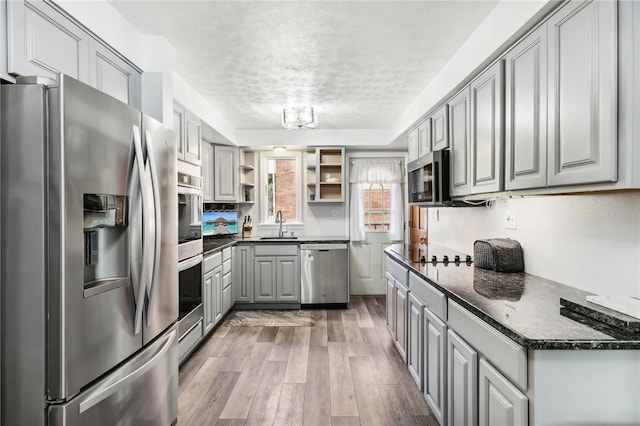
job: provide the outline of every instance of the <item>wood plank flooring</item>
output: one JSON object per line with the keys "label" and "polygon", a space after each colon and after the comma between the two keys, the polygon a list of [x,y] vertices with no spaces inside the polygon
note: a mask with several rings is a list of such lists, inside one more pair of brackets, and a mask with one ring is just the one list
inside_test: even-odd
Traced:
{"label": "wood plank flooring", "polygon": [[396,350],[385,325],[385,296],[352,296],[349,309],[313,311],[317,319],[314,327],[218,327],[180,369],[179,384],[180,389],[178,425],[308,425],[312,426],[341,425],[434,425],[438,424]]}

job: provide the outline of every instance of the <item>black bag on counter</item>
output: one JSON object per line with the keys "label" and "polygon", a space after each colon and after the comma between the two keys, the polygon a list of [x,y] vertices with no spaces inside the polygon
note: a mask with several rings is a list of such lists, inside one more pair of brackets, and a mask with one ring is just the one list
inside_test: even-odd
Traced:
{"label": "black bag on counter", "polygon": [[495,238],[491,239],[476,240],[474,243],[474,262],[477,267],[498,272],[524,272],[524,263],[522,247],[518,241],[506,238]]}

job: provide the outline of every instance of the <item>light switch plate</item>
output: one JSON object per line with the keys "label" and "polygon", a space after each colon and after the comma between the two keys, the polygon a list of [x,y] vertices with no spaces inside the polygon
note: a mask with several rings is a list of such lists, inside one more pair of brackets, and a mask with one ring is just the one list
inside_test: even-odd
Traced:
{"label": "light switch plate", "polygon": [[506,229],[510,229],[515,230],[517,229],[516,216],[516,215],[515,211],[507,211],[505,214],[505,225]]}

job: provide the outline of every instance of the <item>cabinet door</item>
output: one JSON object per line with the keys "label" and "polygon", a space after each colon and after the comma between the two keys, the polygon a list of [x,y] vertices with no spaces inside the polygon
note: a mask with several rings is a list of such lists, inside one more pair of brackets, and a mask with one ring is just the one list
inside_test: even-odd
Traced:
{"label": "cabinet door", "polygon": [[470,173],[469,156],[469,132],[470,126],[469,87],[467,87],[448,102],[449,112],[449,121],[450,161],[450,186],[452,196],[459,196],[468,195],[470,190],[469,177]]}
{"label": "cabinet door", "polygon": [[386,322],[387,328],[391,335],[393,340],[395,340],[396,327],[395,324],[395,280],[387,271],[386,276]]}
{"label": "cabinet door", "polygon": [[238,302],[248,303],[253,302],[253,286],[254,282],[253,271],[253,258],[250,246],[236,246],[235,265],[232,267],[234,275],[231,286],[235,288],[235,300]]}
{"label": "cabinet door", "polygon": [[218,323],[222,317],[223,313],[222,303],[222,267],[218,266],[212,271],[213,277],[213,287],[212,291],[214,300],[213,308],[214,324]]}
{"label": "cabinet door", "polygon": [[119,56],[110,49],[95,39],[90,39],[89,46],[89,70],[90,74],[89,79],[90,85],[137,109],[141,109],[141,73],[125,60]]}
{"label": "cabinet door", "polygon": [[500,59],[470,83],[471,103],[471,193],[497,192],[503,190],[504,162],[503,114],[504,68],[504,62]]}
{"label": "cabinet door", "polygon": [[432,134],[431,129],[432,123],[430,118],[428,118],[418,127],[419,133],[418,153],[418,157],[421,157],[431,152],[431,147],[432,139],[431,141]]}
{"label": "cabinet door", "polygon": [[277,282],[276,289],[276,297],[278,301],[300,301],[300,277],[299,260],[298,256],[277,256],[276,278]]}
{"label": "cabinet door", "polygon": [[423,343],[423,323],[422,314],[424,305],[413,293],[409,293],[408,304],[408,334],[407,357],[407,362],[409,371],[419,389],[422,389],[423,379],[423,359],[422,355]]}
{"label": "cabinet door", "polygon": [[89,52],[89,35],[65,16],[49,4],[41,1],[27,1],[18,0],[6,2],[7,12],[7,36],[8,72],[15,75],[42,76],[55,79],[57,73],[61,72],[84,82],[89,82],[88,56]]}
{"label": "cabinet door", "polygon": [[185,120],[184,125],[185,130],[184,141],[184,160],[195,165],[201,165],[201,126],[199,118],[189,111],[185,109],[184,120]]}
{"label": "cabinet door", "polygon": [[238,267],[237,262],[237,247],[235,246],[231,248],[232,270],[232,283],[230,287],[231,299],[231,307],[236,303],[236,295],[237,291],[236,290],[237,286],[234,283],[238,276],[235,269]]}
{"label": "cabinet door", "polygon": [[219,146],[215,146],[215,152],[214,157],[215,161],[214,170],[214,197],[216,201],[237,201],[239,171],[238,168],[238,149],[233,147]]}
{"label": "cabinet door", "polygon": [[213,165],[214,147],[208,141],[202,140],[202,166],[203,188],[203,202],[214,202],[213,193],[213,173],[214,175]]}
{"label": "cabinet door", "polygon": [[408,289],[398,281],[395,281],[395,323],[396,327],[395,340],[395,345],[400,354],[402,359],[406,362],[407,360],[407,330],[408,308]]}
{"label": "cabinet door", "polygon": [[177,154],[177,158],[184,161],[185,145],[185,130],[184,126],[185,122],[185,109],[181,105],[174,102],[173,111],[173,130],[175,134],[176,140]]}
{"label": "cabinet door", "polygon": [[454,426],[460,425],[477,426],[478,379],[477,374],[478,365],[477,352],[472,348],[461,338],[449,328],[448,332],[447,353],[447,382],[448,396],[447,400],[448,408],[448,424]]}
{"label": "cabinet door", "polygon": [[419,142],[419,130],[416,128],[411,131],[407,136],[408,146],[408,161],[410,162],[415,160],[419,158],[419,150],[418,146]]}
{"label": "cabinet door", "polygon": [[223,316],[230,310],[233,305],[232,296],[233,293],[232,286],[228,286],[228,287],[222,289],[222,314]]}
{"label": "cabinet door", "polygon": [[528,398],[516,387],[503,376],[486,361],[480,358],[479,367],[479,426],[501,425],[510,426],[528,426]]}
{"label": "cabinet door", "polygon": [[272,302],[276,300],[276,256],[258,256],[254,258],[254,275],[255,279],[254,284],[254,302]]}
{"label": "cabinet door", "polygon": [[446,104],[441,107],[431,116],[432,136],[432,143],[433,151],[437,151],[445,149],[449,147],[449,129],[448,108]]}
{"label": "cabinet door", "polygon": [[211,271],[203,275],[203,284],[202,282],[203,289],[202,293],[203,297],[204,317],[204,334],[208,333],[214,326],[214,312],[215,308],[214,291],[214,271]]}
{"label": "cabinet door", "polygon": [[446,386],[446,353],[447,347],[446,343],[447,329],[447,324],[440,320],[431,309],[425,308],[423,312],[424,322],[424,383],[423,387],[425,399],[431,408],[434,415],[442,426],[446,424]]}
{"label": "cabinet door", "polygon": [[547,27],[543,24],[507,53],[505,59],[505,190],[545,187],[547,182],[547,63],[547,44],[546,33]]}
{"label": "cabinet door", "polygon": [[573,1],[566,4],[548,20],[549,52],[548,60],[549,144],[548,182],[549,186],[610,181],[617,180],[617,1]]}

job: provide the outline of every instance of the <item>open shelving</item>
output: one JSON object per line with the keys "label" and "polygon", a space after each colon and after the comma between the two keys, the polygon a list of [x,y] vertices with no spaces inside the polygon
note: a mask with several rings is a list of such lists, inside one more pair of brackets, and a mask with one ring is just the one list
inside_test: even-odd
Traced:
{"label": "open shelving", "polygon": [[345,151],[344,147],[338,147],[322,148],[318,147],[307,151],[306,155],[307,161],[306,172],[307,170],[307,200],[309,203],[328,202],[344,202],[345,194],[345,187],[344,183],[345,173]]}

